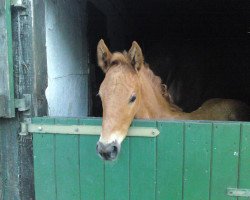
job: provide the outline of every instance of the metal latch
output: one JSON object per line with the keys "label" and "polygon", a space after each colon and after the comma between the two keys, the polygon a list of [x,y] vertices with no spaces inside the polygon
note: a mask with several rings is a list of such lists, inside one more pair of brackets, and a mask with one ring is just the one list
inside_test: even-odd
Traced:
{"label": "metal latch", "polygon": [[[90,135],[99,135],[102,129],[102,126],[94,125],[70,125],[54,124],[56,125],[35,124],[24,122],[25,123],[21,123],[21,130],[20,135],[26,135],[29,133],[35,133],[58,134],[71,134]],[[130,127],[128,131],[128,136],[150,137],[156,137],[160,133],[158,129],[153,127]]]}
{"label": "metal latch", "polygon": [[23,94],[23,98],[19,99],[15,99],[15,108],[19,109],[17,110],[20,111],[26,111],[30,109],[31,103],[31,95],[29,94]]}
{"label": "metal latch", "polygon": [[246,189],[232,188],[227,188],[227,195],[231,196],[240,197],[250,197],[250,189]]}

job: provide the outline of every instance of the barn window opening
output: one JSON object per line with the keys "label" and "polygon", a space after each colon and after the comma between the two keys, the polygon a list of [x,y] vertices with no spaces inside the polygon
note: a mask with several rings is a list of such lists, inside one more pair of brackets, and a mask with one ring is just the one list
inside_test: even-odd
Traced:
{"label": "barn window opening", "polygon": [[71,1],[67,0],[62,2],[54,1],[49,1],[46,6],[46,38],[47,52],[48,86],[46,93],[50,116],[71,116],[75,117],[88,116],[102,116],[101,100],[97,95],[99,87],[104,75],[97,65],[96,56],[96,47],[98,42],[102,37],[112,51],[128,50],[134,40],[138,42],[142,48],[146,61],[155,73],[160,76],[167,85],[174,102],[186,112],[190,112],[196,109],[206,100],[212,98],[228,98],[240,100],[250,105],[250,63],[249,28],[250,10],[247,1],[185,1],[143,0],[135,1],[131,0],[101,1]]}

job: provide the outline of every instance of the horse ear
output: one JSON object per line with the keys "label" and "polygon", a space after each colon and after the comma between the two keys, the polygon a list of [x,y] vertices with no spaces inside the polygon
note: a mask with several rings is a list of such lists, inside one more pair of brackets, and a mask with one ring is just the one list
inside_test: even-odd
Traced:
{"label": "horse ear", "polygon": [[110,62],[111,57],[112,55],[108,48],[107,47],[103,39],[101,39],[98,44],[97,47],[97,58],[99,67],[103,70],[104,73],[106,73],[108,69]]}
{"label": "horse ear", "polygon": [[144,59],[141,48],[140,47],[137,42],[134,41],[132,44],[132,45],[128,53],[129,57],[131,61],[132,66],[138,71],[139,71],[141,67],[142,67],[144,63]]}

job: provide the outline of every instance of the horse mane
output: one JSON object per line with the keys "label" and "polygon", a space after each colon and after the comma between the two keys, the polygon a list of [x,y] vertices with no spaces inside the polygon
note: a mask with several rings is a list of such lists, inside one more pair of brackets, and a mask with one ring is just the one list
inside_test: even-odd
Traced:
{"label": "horse mane", "polygon": [[153,85],[154,89],[159,91],[167,102],[169,102],[172,110],[175,111],[182,111],[182,109],[176,105],[175,105],[173,100],[169,92],[166,84],[162,83],[162,81],[160,77],[154,74],[154,72],[150,69],[149,64],[145,63],[144,65],[146,70],[145,69],[146,74],[151,82],[152,82],[152,87]]}
{"label": "horse mane", "polygon": [[[149,64],[145,63],[144,64],[146,75],[147,75],[149,79],[152,83],[151,83],[155,90],[156,90],[160,93],[161,93],[164,98],[170,105],[170,109],[173,111],[182,111],[182,109],[176,105],[175,105],[173,100],[169,92],[168,91],[167,85],[162,83],[162,81],[160,77],[154,74],[154,72],[150,69]],[[127,51],[124,50],[122,53],[127,60],[129,60]]]}

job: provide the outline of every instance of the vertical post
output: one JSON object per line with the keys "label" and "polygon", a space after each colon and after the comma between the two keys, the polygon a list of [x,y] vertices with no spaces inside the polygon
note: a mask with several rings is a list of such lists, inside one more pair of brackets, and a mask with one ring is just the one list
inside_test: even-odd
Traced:
{"label": "vertical post", "polygon": [[8,117],[6,118],[14,117],[15,113],[14,102],[14,92],[13,71],[13,67],[12,44],[12,40],[11,21],[10,0],[0,0],[0,44],[2,45],[0,49],[0,106],[0,117]]}

